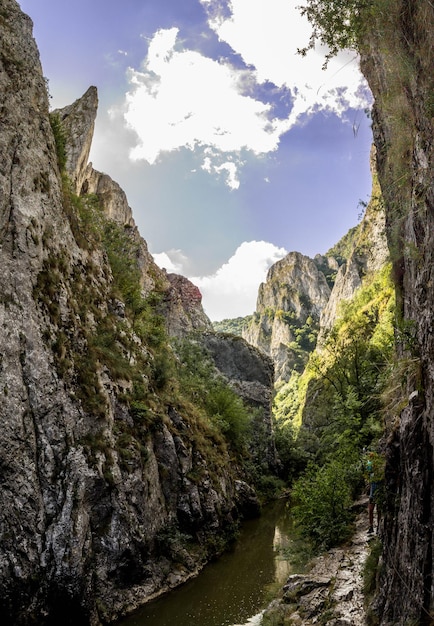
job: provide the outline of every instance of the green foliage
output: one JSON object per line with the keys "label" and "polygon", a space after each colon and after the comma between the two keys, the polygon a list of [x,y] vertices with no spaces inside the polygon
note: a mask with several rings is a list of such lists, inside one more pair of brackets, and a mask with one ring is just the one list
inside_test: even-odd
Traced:
{"label": "green foliage", "polygon": [[365,282],[364,286],[358,290],[352,300],[342,304],[340,317],[324,343],[320,352],[313,354],[308,366],[311,374],[308,397],[312,399],[309,405],[310,416],[307,425],[319,432],[323,457],[349,441],[359,448],[369,444],[376,433],[375,423],[381,419],[381,397],[388,365],[393,354],[394,340],[394,292],[390,278],[390,267],[386,266],[383,270]]}
{"label": "green foliage", "polygon": [[324,466],[309,465],[304,475],[300,477],[294,485],[292,494],[295,504],[293,511],[294,517],[301,531],[302,535],[308,538],[316,549],[327,549],[342,542],[349,536],[351,518],[350,509],[353,494],[355,469],[348,459],[337,458],[329,460]]}
{"label": "green foliage", "polygon": [[103,215],[100,209],[97,197],[93,195],[78,196],[73,192],[71,181],[63,170],[62,177],[63,208],[68,220],[77,245],[84,250],[90,250],[96,247],[100,241],[100,231],[101,223],[104,219]]}
{"label": "green foliage", "polygon": [[236,450],[241,452],[245,447],[250,421],[250,413],[239,397],[217,373],[212,361],[203,349],[198,345],[187,340],[175,341],[175,350],[178,357],[178,363],[177,372],[180,383],[180,393],[201,408],[212,424]]}
{"label": "green foliage", "polygon": [[58,166],[61,173],[65,170],[66,162],[66,136],[62,126],[62,124],[59,113],[54,112],[49,115],[50,124],[53,132],[55,143]]}
{"label": "green foliage", "polygon": [[350,49],[357,50],[366,27],[370,9],[373,4],[372,0],[307,0],[307,4],[300,8],[301,14],[307,17],[312,26],[312,33],[309,44],[299,51],[302,55],[315,46],[316,40],[329,47],[329,51],[325,64],[342,49]]}
{"label": "green foliage", "polygon": [[214,424],[218,426],[220,430],[236,449],[241,449],[245,441],[245,437],[247,433],[249,421],[249,415],[240,397],[235,394],[223,381],[216,380],[207,393],[204,404],[207,412],[210,416]]}
{"label": "green foliage", "polygon": [[382,543],[378,538],[374,538],[370,543],[370,548],[369,553],[364,564],[362,575],[363,575],[363,592],[366,599],[369,599],[374,593],[376,588],[379,568],[379,564],[382,551]]}
{"label": "green foliage", "polygon": [[[341,306],[340,316],[319,350],[311,355],[307,368],[302,374],[293,374],[289,382],[280,389],[275,399],[276,445],[283,464],[286,477],[293,481],[308,465],[307,473],[296,482],[295,491],[298,501],[298,516],[306,532],[317,547],[330,545],[345,535],[349,520],[348,503],[355,491],[363,482],[361,456],[363,447],[368,446],[382,434],[382,395],[387,385],[390,365],[394,352],[394,292],[390,277],[390,267],[386,266],[383,270],[368,278],[352,299]],[[342,501],[342,510],[338,506],[328,489],[333,483]],[[316,506],[321,499],[325,500],[322,506]],[[309,522],[311,516],[315,523]]]}
{"label": "green foliage", "polygon": [[242,332],[244,328],[248,325],[253,316],[251,314],[250,316],[240,317],[218,321],[213,322],[213,327],[216,332],[225,333],[238,336],[242,336]]}
{"label": "green foliage", "polygon": [[350,229],[339,241],[339,242],[329,249],[325,256],[327,257],[331,256],[335,258],[340,266],[349,258],[349,257],[354,247],[354,243],[357,237],[360,230],[360,225]]}

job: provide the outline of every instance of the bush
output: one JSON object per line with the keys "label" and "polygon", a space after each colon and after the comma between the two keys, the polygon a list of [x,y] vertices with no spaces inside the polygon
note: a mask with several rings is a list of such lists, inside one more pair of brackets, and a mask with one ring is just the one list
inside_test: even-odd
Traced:
{"label": "bush", "polygon": [[58,165],[60,172],[64,171],[66,164],[66,138],[65,133],[63,129],[62,124],[59,113],[51,113],[49,116],[50,124],[52,129],[55,142]]}
{"label": "bush", "polygon": [[250,422],[250,412],[244,405],[241,399],[218,374],[208,354],[198,345],[187,340],[174,342],[174,348],[178,358],[177,363],[177,372],[180,383],[180,390],[183,396],[204,410],[210,421],[233,447],[240,451],[244,445]]}
{"label": "bush", "polygon": [[222,382],[216,382],[210,390],[206,398],[205,407],[213,423],[217,425],[226,438],[232,445],[235,449],[241,449],[243,445],[248,430],[249,420],[249,415],[242,401],[227,385]]}
{"label": "bush", "polygon": [[352,485],[348,479],[349,469],[340,459],[330,461],[321,467],[311,464],[303,475],[294,483],[293,494],[295,505],[293,511],[295,520],[301,531],[302,535],[311,541],[315,549],[327,549],[340,543],[349,536],[351,518],[350,509],[352,502]]}

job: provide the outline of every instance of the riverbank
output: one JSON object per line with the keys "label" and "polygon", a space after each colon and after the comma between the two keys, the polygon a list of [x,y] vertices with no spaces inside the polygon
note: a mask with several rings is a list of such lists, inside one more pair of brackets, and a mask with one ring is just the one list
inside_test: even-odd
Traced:
{"label": "riverbank", "polygon": [[[315,624],[326,624],[330,626],[363,626],[367,623],[364,606],[362,570],[369,551],[369,544],[367,506],[367,499],[363,498],[355,504],[358,512],[355,522],[355,531],[350,541],[341,547],[335,548],[313,560],[308,573],[304,575],[298,574],[291,575],[283,588],[281,598],[272,602],[263,615],[262,625],[289,623],[293,626],[311,626]],[[290,617],[290,622],[285,621]]]}

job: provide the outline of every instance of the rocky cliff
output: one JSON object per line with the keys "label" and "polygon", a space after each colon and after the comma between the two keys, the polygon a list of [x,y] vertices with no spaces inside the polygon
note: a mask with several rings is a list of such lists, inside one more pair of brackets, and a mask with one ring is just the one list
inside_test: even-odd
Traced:
{"label": "rocky cliff", "polygon": [[320,344],[337,319],[341,302],[352,298],[356,290],[361,286],[365,276],[371,275],[383,267],[390,256],[386,236],[385,213],[376,173],[375,152],[373,148],[371,156],[371,170],[373,182],[371,198],[360,223],[354,228],[324,256],[318,255],[313,259],[293,251],[272,266],[268,272],[266,282],[260,285],[255,313],[242,328],[242,337],[271,357],[275,366],[276,384],[288,382],[293,370],[302,371],[307,361],[309,353],[315,348],[318,339]]}
{"label": "rocky cliff", "polygon": [[273,398],[274,376],[274,364],[272,359],[264,357],[263,353],[239,337],[213,333],[202,333],[199,340],[204,345],[214,361],[216,367],[240,397],[255,410],[252,426],[253,431],[250,446],[250,452],[253,459],[268,472],[277,473],[279,469],[279,461],[274,444],[274,435],[272,427],[272,414],[271,410]]}
{"label": "rocky cliff", "polygon": [[157,266],[148,250],[146,242],[140,235],[134,221],[125,193],[111,177],[94,169],[88,161],[98,107],[98,96],[96,87],[90,87],[84,95],[72,104],[62,109],[53,111],[52,116],[58,116],[65,139],[65,171],[76,195],[95,195],[106,217],[113,221],[126,231],[136,250],[136,255],[141,274],[141,285],[145,295],[150,293],[157,286],[162,295],[161,310],[166,321],[166,329],[171,336],[184,336],[193,331],[202,330],[211,330],[212,324],[203,310],[200,291],[187,278],[174,274],[168,274]]}
{"label": "rocky cliff", "polygon": [[[338,316],[340,303],[351,299],[358,288],[362,285],[364,277],[371,275],[382,268],[389,258],[389,252],[386,235],[385,212],[376,170],[375,149],[371,150],[371,162],[372,187],[371,198],[367,206],[362,220],[358,226],[352,230],[350,242],[345,239],[346,254],[345,258],[339,267],[328,302],[321,312],[320,323],[320,330],[318,338],[319,345],[332,327]],[[337,253],[342,247],[342,243],[338,242],[333,252]]]}
{"label": "rocky cliff", "polygon": [[330,297],[330,288],[323,272],[319,270],[315,261],[297,252],[291,252],[283,259],[274,264],[268,271],[266,282],[261,284],[259,288],[256,310],[252,318],[242,332],[242,336],[249,342],[270,356],[274,362],[277,382],[288,380],[294,367],[304,367],[308,351],[315,346],[320,316]]}
{"label": "rocky cliff", "polygon": [[[176,375],[177,362],[166,336],[166,325],[184,329],[196,327],[191,317],[200,317],[200,298],[195,290],[181,280],[173,280],[157,268],[137,232],[122,190],[108,177],[94,171],[87,161],[96,107],[96,90],[91,88],[81,100],[49,117],[47,92],[30,19],[21,12],[15,0],[0,1],[0,91],[1,113],[0,156],[0,381],[2,428],[0,432],[0,612],[3,624],[104,624],[195,574],[208,558],[223,548],[237,526],[240,511],[251,510],[256,496],[242,479],[247,477],[234,450],[203,412],[183,393]],[[59,170],[59,146],[66,140],[66,169],[72,181]]]}
{"label": "rocky cliff", "polygon": [[434,504],[433,459],[434,429],[433,423],[434,407],[434,336],[433,331],[434,291],[432,286],[434,215],[434,127],[434,5],[428,1],[395,0],[383,3],[382,10],[373,11],[362,51],[362,69],[374,94],[373,124],[379,179],[385,203],[387,238],[393,261],[398,300],[398,322],[399,356],[396,382],[399,393],[389,411],[386,485],[388,495],[387,510],[384,526],[384,553],[378,596],[373,610],[375,622],[383,626],[432,623],[434,612],[433,582],[434,578],[433,545]]}

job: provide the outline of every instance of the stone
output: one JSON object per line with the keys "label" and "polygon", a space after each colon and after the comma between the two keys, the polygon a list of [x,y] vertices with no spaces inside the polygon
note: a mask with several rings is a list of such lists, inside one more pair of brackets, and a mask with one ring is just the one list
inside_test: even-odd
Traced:
{"label": "stone", "polygon": [[318,322],[322,311],[330,298],[330,290],[324,274],[319,270],[315,261],[297,252],[291,252],[283,259],[277,262],[269,269],[266,280],[259,288],[255,314],[242,333],[243,338],[272,358],[275,368],[275,382],[288,381],[297,358],[289,345],[295,340],[291,324],[296,320],[298,325],[303,325],[309,317]]}

